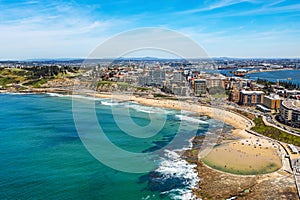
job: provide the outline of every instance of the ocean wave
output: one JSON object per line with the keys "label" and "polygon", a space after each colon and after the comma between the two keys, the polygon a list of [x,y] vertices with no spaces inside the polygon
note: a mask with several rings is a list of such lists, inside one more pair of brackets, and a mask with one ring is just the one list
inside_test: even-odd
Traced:
{"label": "ocean wave", "polygon": [[150,113],[159,113],[168,114],[172,114],[173,112],[168,110],[156,107],[146,106],[141,105],[137,104],[131,104],[126,107],[128,107],[133,109],[139,112]]}
{"label": "ocean wave", "polygon": [[192,189],[195,188],[199,181],[198,175],[195,169],[196,165],[190,164],[186,161],[181,158],[180,155],[173,151],[165,150],[165,155],[161,162],[159,167],[155,171],[156,175],[153,176],[156,184],[159,183],[158,187],[168,187],[164,189],[160,189],[162,195],[168,195],[172,199],[184,199],[188,200],[197,199],[193,194]]}
{"label": "ocean wave", "polygon": [[146,197],[142,197],[141,200],[147,200],[156,199],[156,197],[153,193],[153,195],[147,195]]}
{"label": "ocean wave", "polygon": [[181,110],[181,114],[186,115],[190,115],[196,113],[194,112],[185,110]]}
{"label": "ocean wave", "polygon": [[115,106],[128,104],[127,100],[126,102],[122,101],[124,102],[120,101],[111,101],[113,100],[103,101],[102,99],[101,103],[102,105],[111,106]]}
{"label": "ocean wave", "polygon": [[69,98],[84,99],[94,101],[100,101],[104,99],[105,98],[99,98],[90,96],[78,95],[69,95],[65,94],[53,93],[46,93],[48,96],[53,97],[58,97]]}
{"label": "ocean wave", "polygon": [[99,101],[103,100],[103,98],[99,98],[91,96],[76,95],[69,95],[70,97],[80,99],[84,99],[94,101]]}
{"label": "ocean wave", "polygon": [[0,93],[0,94],[9,95],[32,95],[33,93],[17,92],[4,92]]}
{"label": "ocean wave", "polygon": [[[64,97],[68,95],[65,95],[57,93],[46,93],[48,96],[53,97]],[[70,95],[69,94],[69,96],[70,96]]]}
{"label": "ocean wave", "polygon": [[182,121],[187,121],[191,122],[204,124],[208,124],[208,122],[202,120],[196,119],[196,118],[183,115],[174,115]]}

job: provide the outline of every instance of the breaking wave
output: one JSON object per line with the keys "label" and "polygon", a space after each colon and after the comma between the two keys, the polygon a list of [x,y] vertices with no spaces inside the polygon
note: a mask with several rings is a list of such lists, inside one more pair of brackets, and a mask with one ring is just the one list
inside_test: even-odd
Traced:
{"label": "breaking wave", "polygon": [[128,106],[128,107],[135,110],[139,112],[150,113],[156,113],[167,114],[171,114],[175,112],[173,111],[161,108],[148,106],[144,106],[139,104],[131,104],[129,105]]}
{"label": "breaking wave", "polygon": [[84,99],[94,101],[98,101],[103,100],[103,98],[99,98],[90,96],[78,95],[69,95],[65,94],[53,93],[46,93],[48,96],[53,97],[58,97],[69,98]]}
{"label": "breaking wave", "polygon": [[165,150],[165,154],[161,162],[159,167],[155,171],[150,173],[148,186],[150,190],[155,191],[159,191],[163,196],[165,195],[175,200],[194,200],[198,199],[193,195],[192,189],[195,188],[199,181],[198,175],[196,169],[195,170],[196,165],[190,164],[186,161],[182,159],[178,153],[169,150]]}
{"label": "breaking wave", "polygon": [[176,115],[176,117],[180,119],[182,121],[187,121],[191,122],[204,124],[208,124],[208,122],[201,120],[196,118],[183,115]]}

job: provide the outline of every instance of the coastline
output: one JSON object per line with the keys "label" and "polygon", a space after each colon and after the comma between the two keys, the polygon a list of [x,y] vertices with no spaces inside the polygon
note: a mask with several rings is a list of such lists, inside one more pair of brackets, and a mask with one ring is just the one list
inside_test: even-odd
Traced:
{"label": "coastline", "polygon": [[264,72],[268,72],[281,71],[285,71],[296,70],[298,69],[290,68],[281,68],[283,69],[280,68],[278,69],[272,69],[258,70],[249,70],[247,74],[250,74]]}
{"label": "coastline", "polygon": [[[115,94],[93,93],[78,94],[82,95],[99,98],[108,98],[123,101],[133,101],[143,105],[182,110],[188,111],[196,113],[203,115],[206,115],[219,120],[224,120],[225,123],[232,125],[234,128],[232,135],[239,136],[242,138],[255,137],[255,136],[245,131],[247,129],[251,127],[251,120],[237,114],[229,111],[202,105],[196,104],[193,102],[182,101],[166,99],[161,99],[150,97],[139,97],[132,95]],[[204,162],[199,161],[198,157],[194,159],[197,160],[197,167],[196,167],[200,181],[197,188],[192,189],[194,193],[197,197],[203,197],[203,190],[208,193],[213,192],[202,186],[208,184],[215,179],[218,179],[219,176],[225,176],[231,180],[233,176],[236,179],[244,179],[249,176],[227,174],[228,173],[211,168],[203,163]],[[273,173],[261,176],[264,179],[271,181],[274,177],[278,177],[278,172]],[[223,187],[214,182],[216,187],[215,189],[219,190]],[[50,89],[46,91],[51,92],[56,93],[55,89]],[[250,183],[254,183],[258,179],[254,176],[252,176],[254,180]],[[210,179],[208,176],[204,175],[207,178],[203,178],[203,174],[209,173]],[[41,93],[46,93],[44,92],[39,92],[35,91],[34,94]],[[8,90],[4,92],[9,93]],[[229,189],[230,193],[233,191]],[[227,193],[223,195],[227,196]],[[194,149],[190,150],[193,151]]]}
{"label": "coastline", "polygon": [[[261,197],[274,197],[275,200],[281,190],[282,192],[282,196],[293,199],[297,197],[297,192],[291,174],[287,173],[283,168],[283,165],[276,171],[264,174],[249,175],[235,174],[230,173],[213,168],[203,163],[198,157],[199,150],[192,145],[192,149],[182,152],[184,159],[192,164],[196,164],[196,168],[198,175],[199,182],[196,188],[191,188],[194,194],[197,198],[208,199],[213,199],[228,198],[240,196],[244,197],[245,196],[257,199],[264,199]],[[225,122],[234,128],[230,135],[236,139],[231,140],[231,144],[238,139],[235,138],[244,139],[251,138],[255,140],[259,138],[264,141],[270,141],[267,139],[261,138],[246,131],[250,129],[254,124],[251,120],[239,114],[218,108],[211,107],[197,104],[194,102],[155,98],[151,97],[138,97],[133,95],[117,94],[90,93],[84,95],[92,96],[99,98],[106,98],[124,101],[133,101],[143,105],[173,109],[188,111],[202,115],[205,115]],[[218,181],[220,177],[227,177]],[[277,155],[282,159],[284,157]],[[224,184],[227,185],[224,189]],[[196,138],[192,138],[193,141]],[[213,189],[211,185],[214,185]]]}
{"label": "coastline", "polygon": [[[223,121],[228,124],[232,125],[236,129],[240,130],[244,130],[251,126],[251,120],[244,117],[235,113],[219,108],[196,104],[195,102],[189,101],[183,101],[166,99],[162,99],[150,97],[138,97],[134,95],[120,94],[97,93],[93,93],[90,91],[86,93],[73,93],[72,91],[59,88],[44,88],[40,89],[35,89],[28,91],[26,90],[22,91],[18,91],[0,90],[0,93],[7,93],[32,94],[36,94],[57,93],[63,95],[71,94],[76,95],[80,95],[99,98],[106,98],[123,101],[133,101],[143,105],[157,107],[187,111],[207,116]],[[246,135],[244,134],[250,135],[244,132],[239,134]]]}
{"label": "coastline", "polygon": [[[100,98],[107,98],[124,101],[133,101],[143,105],[149,106],[160,107],[164,108],[180,110],[192,112],[199,114],[208,116],[225,122],[226,123],[232,125],[236,129],[244,130],[244,129],[248,128],[251,123],[248,119],[237,114],[229,111],[218,108],[195,104],[195,102],[190,102],[174,100],[164,99],[153,98],[137,97],[133,95],[129,96],[130,95],[116,94],[106,94],[97,93],[93,94],[88,94],[88,96],[94,96]],[[240,134],[246,134],[245,132]]]}
{"label": "coastline", "polygon": [[[80,95],[99,98],[105,98],[117,100],[122,101],[133,101],[142,105],[172,109],[187,111],[197,114],[208,116],[215,119],[222,121],[227,124],[231,125],[234,129],[232,131],[234,135],[242,138],[257,137],[244,130],[251,128],[253,124],[251,120],[241,115],[223,109],[196,104],[195,102],[180,101],[178,100],[162,99],[150,97],[138,97],[133,95],[121,94],[96,93],[91,93],[91,91],[85,93],[75,93],[72,95]],[[37,94],[56,93],[64,95],[70,94],[72,91],[65,91],[61,93],[62,90],[56,90],[56,88],[49,88],[40,90],[40,89],[29,92],[25,91],[26,92],[20,92],[0,91],[0,93],[8,93],[31,94]],[[193,140],[193,138],[190,139]]]}

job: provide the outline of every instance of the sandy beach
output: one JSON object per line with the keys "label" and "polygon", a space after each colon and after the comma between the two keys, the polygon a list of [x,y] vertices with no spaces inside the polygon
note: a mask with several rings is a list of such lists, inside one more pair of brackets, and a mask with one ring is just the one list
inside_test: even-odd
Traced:
{"label": "sandy beach", "polygon": [[282,165],[281,160],[277,153],[278,149],[277,145],[267,140],[254,138],[253,137],[248,139],[243,139],[228,143],[222,144],[214,148],[206,157],[201,160],[208,165],[219,170],[235,174],[251,175],[260,174],[264,174],[273,172],[281,168]]}
{"label": "sandy beach", "polygon": [[202,160],[208,165],[219,170],[236,174],[246,174],[250,175],[270,173],[280,169],[282,165],[280,156],[278,152],[278,147],[269,140],[260,138],[249,133],[245,130],[251,127],[252,122],[248,119],[238,114],[218,108],[210,107],[196,104],[192,102],[162,99],[149,98],[115,94],[94,94],[94,96],[101,98],[109,98],[124,101],[134,101],[141,104],[151,106],[175,109],[189,111],[204,115],[223,121],[228,124],[229,124],[235,128],[231,133],[244,139],[226,143],[212,149],[212,151]]}
{"label": "sandy beach", "polygon": [[[215,107],[211,107],[197,104],[194,102],[181,101],[177,100],[150,98],[152,97],[139,97],[134,95],[122,94],[113,94],[85,92],[86,93],[78,93],[81,95],[85,95],[92,96],[98,98],[108,98],[123,101],[134,101],[140,104],[150,106],[167,108],[180,110],[193,112],[201,115],[205,115],[219,120],[231,125],[236,129],[240,130],[244,130],[251,125],[251,121],[240,115]],[[29,91],[25,90],[24,93],[72,93],[72,91],[59,88],[35,88]],[[1,93],[14,92],[19,92],[17,91],[0,90]],[[244,135],[249,133],[243,132],[239,133]],[[235,131],[238,133],[239,131]]]}
{"label": "sandy beach", "polygon": [[[203,160],[208,166],[227,172],[233,171],[233,173],[242,172],[241,174],[258,174],[259,172],[264,173],[273,172],[281,167],[281,160],[273,145],[269,146],[270,140],[262,139],[249,133],[244,130],[251,128],[253,123],[248,119],[238,114],[220,108],[201,105],[191,101],[185,101],[148,97],[141,97],[133,95],[123,94],[88,93],[88,92],[82,95],[92,96],[98,98],[108,98],[123,101],[133,101],[143,105],[188,111],[196,113],[200,115],[205,115],[224,122],[234,127],[232,134],[244,139],[237,141],[232,141],[212,149]],[[49,89],[48,93],[55,90]],[[260,143],[255,142],[260,140]],[[37,92],[41,92],[38,89]]]}
{"label": "sandy beach", "polygon": [[[234,128],[242,130],[246,129],[252,123],[247,119],[237,114],[221,109],[215,107],[211,107],[195,104],[197,103],[183,101],[164,99],[157,99],[151,98],[139,97],[132,95],[106,94],[95,93],[90,95],[100,98],[109,98],[124,101],[134,101],[143,105],[158,107],[168,108],[173,109],[188,111],[197,113],[201,115],[206,115],[213,118],[223,121],[228,124],[232,125]],[[246,132],[241,134],[247,134]]]}
{"label": "sandy beach", "polygon": [[[146,97],[141,97],[132,95],[91,93],[86,92],[78,95],[90,96],[97,98],[108,98],[123,101],[134,101],[143,105],[168,108],[193,112],[202,115],[206,115],[224,122],[233,126],[234,130],[228,135],[233,135],[234,140],[226,140],[220,145],[215,147],[208,156],[212,164],[207,164],[199,160],[198,153],[196,149],[189,150],[195,154],[195,159],[189,159],[195,161],[197,171],[201,180],[193,191],[196,196],[201,197],[208,195],[217,199],[221,197],[240,196],[248,195],[246,196],[253,199],[261,198],[261,195],[268,196],[277,196],[279,190],[281,191],[280,194],[291,197],[293,200],[296,194],[293,178],[281,168],[281,160],[277,153],[277,143],[272,143],[267,139],[260,138],[249,133],[245,130],[251,128],[252,122],[248,119],[238,114],[218,108],[214,108],[207,106],[200,105],[191,101],[173,100],[160,98]],[[238,170],[250,172],[251,173],[235,173],[214,167],[212,165],[226,166],[226,168],[238,172]],[[58,92],[53,89],[48,89],[47,92]],[[265,175],[252,176],[257,174],[263,174]],[[243,176],[246,174],[250,174],[251,176]],[[242,191],[252,191],[246,193]]]}

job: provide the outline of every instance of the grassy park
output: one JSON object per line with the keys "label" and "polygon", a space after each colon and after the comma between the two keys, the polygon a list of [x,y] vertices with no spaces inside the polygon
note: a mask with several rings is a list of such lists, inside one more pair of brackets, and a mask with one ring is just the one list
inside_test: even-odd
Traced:
{"label": "grassy park", "polygon": [[300,146],[300,137],[295,135],[290,134],[286,132],[271,126],[266,126],[263,121],[262,118],[263,117],[259,117],[255,119],[254,120],[255,126],[251,129],[254,131],[260,134],[276,140],[287,143],[292,144],[298,146]]}

